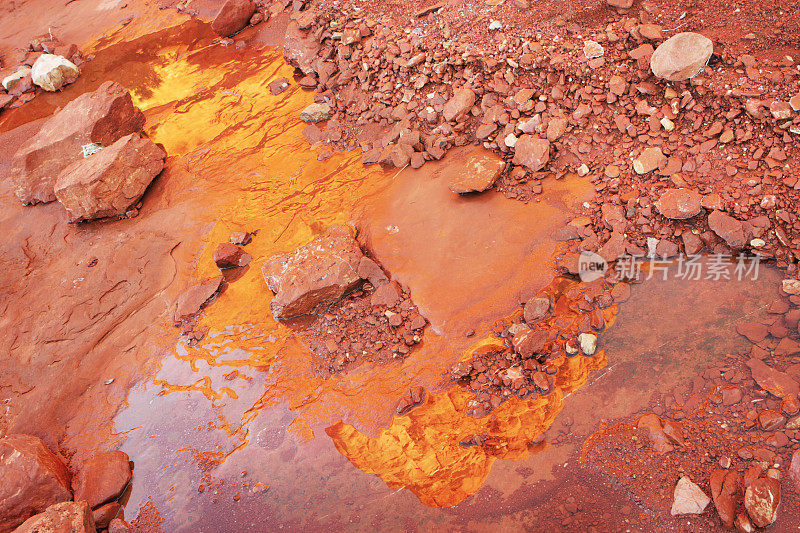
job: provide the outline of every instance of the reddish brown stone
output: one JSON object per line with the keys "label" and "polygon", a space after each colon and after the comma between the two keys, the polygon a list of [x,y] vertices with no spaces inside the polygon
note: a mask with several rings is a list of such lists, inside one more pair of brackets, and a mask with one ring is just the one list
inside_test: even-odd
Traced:
{"label": "reddish brown stone", "polygon": [[39,437],[21,434],[12,434],[0,439],[0,531],[10,531],[33,515],[45,511],[49,506],[72,499],[70,488],[70,475],[61,458],[52,452]]}
{"label": "reddish brown stone", "polygon": [[451,99],[445,105],[443,111],[443,118],[448,122],[456,120],[461,117],[469,111],[475,103],[476,95],[469,87],[462,87],[455,90]]}
{"label": "reddish brown stone", "polygon": [[373,293],[370,299],[370,304],[374,306],[379,306],[392,307],[399,303],[402,298],[402,292],[399,286],[396,282],[389,282],[378,287]]}
{"label": "reddish brown stone", "polygon": [[72,101],[47,121],[33,138],[20,148],[14,157],[12,171],[16,194],[23,203],[49,202],[55,200],[54,185],[62,170],[72,163],[82,159],[82,146],[93,142],[107,147],[124,136],[141,131],[145,121],[143,113],[132,104],[131,96],[125,88],[114,82],[105,82],[94,92],[84,94]]}
{"label": "reddish brown stone", "polygon": [[180,322],[196,314],[211,298],[215,296],[220,289],[224,279],[221,275],[216,277],[206,279],[192,286],[182,293],[177,300],[174,316],[175,322]]}
{"label": "reddish brown stone", "polygon": [[378,264],[368,257],[365,256],[361,258],[357,267],[357,273],[362,279],[366,279],[376,288],[381,286],[389,282],[389,280],[385,273]]}
{"label": "reddish brown stone", "polygon": [[777,518],[777,513],[781,498],[781,486],[778,480],[770,478],[758,478],[746,488],[744,501],[745,507],[753,523],[757,527],[766,527],[773,523]]}
{"label": "reddish brown stone", "polygon": [[720,211],[714,210],[708,217],[708,224],[712,231],[725,241],[734,249],[739,249],[744,247],[746,243],[743,224],[739,221]]}
{"label": "reddish brown stone", "polygon": [[656,207],[661,214],[670,219],[685,219],[693,217],[700,213],[702,209],[701,204],[701,195],[695,191],[683,188],[678,189],[669,189],[663,192],[660,197],[655,203]]}
{"label": "reddish brown stone", "polygon": [[528,170],[532,172],[537,172],[543,168],[549,160],[550,144],[548,140],[539,138],[532,135],[525,134],[520,136],[515,145],[515,152],[513,160],[514,164],[523,166]]}
{"label": "reddish brown stone", "polygon": [[737,495],[741,482],[741,475],[737,472],[718,469],[711,473],[710,482],[713,502],[720,518],[724,525],[729,529],[733,527],[736,514]]}
{"label": "reddish brown stone", "polygon": [[545,297],[533,297],[525,303],[524,310],[524,319],[527,324],[533,325],[548,317],[550,313],[551,304],[549,299]]}
{"label": "reddish brown stone", "polygon": [[62,170],[54,186],[55,196],[67,211],[70,222],[122,215],[137,203],[150,183],[163,169],[166,156],[164,149],[147,138],[142,138],[139,133],[134,133],[120,139],[90,157],[79,159]]}
{"label": "reddish brown stone", "polygon": [[481,192],[491,187],[505,170],[506,162],[487,150],[470,151],[466,156],[459,158],[442,171],[443,176],[447,179],[451,191],[461,194],[472,192]]}
{"label": "reddish brown stone", "polygon": [[792,377],[787,374],[774,369],[759,359],[751,358],[746,363],[751,370],[752,376],[759,386],[765,390],[778,397],[783,397],[787,395],[797,396],[800,386]]}
{"label": "reddish brown stone", "polygon": [[91,513],[96,527],[100,529],[105,529],[113,519],[118,517],[124,519],[124,511],[122,505],[117,502],[113,502],[100,506]]}
{"label": "reddish brown stone", "polygon": [[214,261],[220,269],[225,269],[246,266],[251,260],[253,258],[240,247],[230,243],[220,243],[215,250],[213,258]]}
{"label": "reddish brown stone", "polygon": [[759,426],[765,431],[773,431],[783,426],[786,420],[779,412],[770,409],[766,409],[758,412],[758,418]]}
{"label": "reddish brown stone", "polygon": [[235,33],[247,26],[256,8],[255,3],[251,0],[227,0],[223,5],[213,21],[211,27],[212,31],[221,36],[226,37]]}
{"label": "reddish brown stone", "polygon": [[265,262],[262,268],[262,273],[268,288],[274,292],[275,296],[270,303],[270,307],[276,319],[285,319],[313,312],[320,307],[332,304],[357,287],[362,281],[356,270],[363,255],[357,243],[348,230],[340,226],[333,226],[327,232],[310,243],[291,252],[277,255]]}
{"label": "reddish brown stone", "polygon": [[110,523],[108,529],[108,533],[132,533],[134,530],[133,526],[124,520],[120,518],[114,518]]}
{"label": "reddish brown stone", "polygon": [[110,451],[96,455],[84,465],[79,471],[73,482],[73,487],[75,499],[87,501],[90,507],[94,508],[107,502],[117,499],[124,491],[132,477],[128,455],[121,451]]}
{"label": "reddish brown stone", "polygon": [[68,501],[49,506],[45,511],[30,518],[17,528],[13,533],[95,533],[96,529],[92,515],[86,501],[80,501],[76,502]]}

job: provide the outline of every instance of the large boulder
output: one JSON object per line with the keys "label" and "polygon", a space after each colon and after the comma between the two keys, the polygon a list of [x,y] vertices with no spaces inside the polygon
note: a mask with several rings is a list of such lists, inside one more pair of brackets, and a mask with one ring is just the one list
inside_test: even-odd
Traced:
{"label": "large boulder", "polygon": [[114,216],[123,214],[139,200],[150,183],[163,170],[166,153],[163,148],[137,133],[133,133],[118,140],[109,146],[90,156],[76,161],[64,169],[60,174],[54,188],[56,197],[66,209],[71,222]]}
{"label": "large boulder", "polygon": [[16,195],[24,204],[55,201],[54,185],[62,170],[82,157],[82,146],[93,143],[108,146],[124,136],[141,131],[145,121],[143,113],[134,106],[127,90],[116,82],[105,82],[96,91],[84,94],[69,103],[45,123],[37,134],[19,149],[13,159],[11,176],[14,181]]}
{"label": "large boulder", "polygon": [[106,503],[117,499],[123,492],[132,478],[132,473],[128,455],[121,451],[111,451],[97,454],[80,469],[74,480],[73,487],[75,499],[87,501],[91,509]]}
{"label": "large boulder", "polygon": [[79,70],[77,66],[64,57],[52,54],[43,54],[37,58],[32,67],[31,74],[33,83],[38,86],[47,91],[56,91],[68,84],[73,83],[79,75]]}
{"label": "large boulder", "polygon": [[515,152],[513,160],[514,164],[523,166],[528,170],[532,172],[536,172],[542,169],[549,160],[550,144],[548,140],[539,138],[528,134],[521,135],[515,145]]}
{"label": "large boulder", "polygon": [[348,229],[340,226],[332,226],[325,235],[318,237],[308,244],[288,253],[280,254],[268,260],[262,267],[262,273],[267,285],[275,294],[270,306],[275,319],[286,319],[313,312],[322,307],[332,304],[354,289],[362,282],[357,272],[363,253]]}
{"label": "large boulder", "polygon": [[0,439],[0,532],[10,531],[33,515],[45,511],[50,505],[71,500],[70,483],[70,474],[61,458],[52,452],[39,437],[22,434],[12,434]]}
{"label": "large boulder", "polygon": [[684,32],[672,36],[656,48],[651,57],[650,63],[651,69],[655,76],[671,81],[680,81],[688,79],[699,73],[706,65],[713,52],[713,42],[705,36],[691,32]]}
{"label": "large boulder", "polygon": [[226,37],[235,33],[247,26],[251,17],[256,9],[255,3],[251,0],[227,0],[221,8],[211,25],[212,31],[221,36]]}
{"label": "large boulder", "polygon": [[25,521],[14,533],[95,533],[96,529],[92,515],[87,502],[83,501],[76,502],[68,501],[52,505],[43,512],[32,517]]}

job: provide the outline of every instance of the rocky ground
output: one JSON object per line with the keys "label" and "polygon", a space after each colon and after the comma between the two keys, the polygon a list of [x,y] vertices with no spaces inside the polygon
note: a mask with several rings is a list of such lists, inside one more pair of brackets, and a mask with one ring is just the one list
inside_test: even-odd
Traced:
{"label": "rocky ground", "polygon": [[[147,15],[202,19],[217,36],[213,44],[243,50],[254,47],[253,34],[268,42],[276,34],[295,76],[274,78],[264,89],[273,98],[296,86],[315,95],[296,118],[307,124],[302,134],[323,162],[339,151],[358,151],[364,165],[379,165],[394,172],[445,162],[439,177],[459,199],[499,193],[514,202],[537,203],[557,179],[585,178],[595,194],[553,238],[558,244],[552,281],[506,318],[498,314],[491,341],[442,371],[441,391],[457,385],[469,397],[462,414],[489,421],[490,429],[457,436],[459,447],[506,459],[492,426],[502,405],[518,400],[550,409],[587,379],[575,357],[603,361],[598,341],[643,275],[618,269],[630,257],[667,261],[704,253],[766,261],[782,270],[781,297],[769,306],[767,320],[738,324],[737,333],[753,344],[748,352],[725,354],[683,389],[652,398],[647,411],[603,426],[584,443],[580,459],[608,497],[623,493],[626,505],[606,511],[632,528],[673,530],[754,529],[790,524],[800,500],[800,369],[793,359],[800,351],[800,307],[797,148],[800,129],[800,7],[747,1],[724,7],[710,0],[666,3],[624,0],[531,3],[526,0],[379,3],[357,0],[274,2],[163,1]],[[381,263],[359,222],[319,228],[302,244],[258,263],[273,320],[296,331],[309,350],[315,375],[324,381],[412,358],[436,330],[427,311],[415,303],[415,291]],[[174,172],[168,149],[150,139],[145,118],[126,87],[109,80],[58,107],[55,113],[9,133],[5,185],[19,203],[46,210],[55,235],[63,224],[87,224],[102,239],[102,225],[137,218],[155,178]],[[143,512],[131,525],[123,519],[124,493],[132,478],[128,455],[118,451],[99,453],[69,445],[70,461],[53,452],[63,441],[62,414],[48,409],[48,423],[60,429],[37,438],[33,424],[18,421],[48,392],[33,384],[32,375],[12,374],[0,385],[20,407],[0,425],[0,459],[7,456],[0,485],[0,531],[123,531],[158,529],[159,512]],[[49,33],[2,44],[0,116],[80,82],[81,66],[95,59]],[[186,285],[169,305],[169,319],[192,348],[205,340],[204,312],[212,312],[215,301],[245,279],[262,234],[238,230],[214,246],[215,275]],[[565,496],[562,506],[536,521],[552,530],[602,530],[605,515],[583,497]],[[394,414],[401,417],[439,405],[426,386],[415,385],[395,399]],[[48,367],[52,362],[5,321],[10,357]],[[86,313],[90,322],[104,313],[103,297],[132,283],[111,276],[87,292],[96,307]],[[583,278],[587,251],[609,269],[590,280]],[[167,259],[179,244],[175,235],[150,242]],[[536,451],[558,408],[537,435],[520,446]],[[47,345],[48,323],[25,326]],[[112,333],[118,323],[91,334],[92,348]],[[139,270],[167,267],[142,255]],[[98,265],[98,257],[83,257],[86,269]],[[65,337],[80,336],[89,326],[75,327]],[[353,449],[337,440],[337,448],[345,455]],[[27,238],[20,248],[31,264]],[[125,401],[121,390],[109,410]],[[24,2],[7,12],[33,8]]]}

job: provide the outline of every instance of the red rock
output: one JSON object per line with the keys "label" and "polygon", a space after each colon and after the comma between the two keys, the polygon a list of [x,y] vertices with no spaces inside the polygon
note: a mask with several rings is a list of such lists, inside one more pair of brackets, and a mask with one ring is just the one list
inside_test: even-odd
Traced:
{"label": "red rock", "polygon": [[126,488],[132,477],[128,455],[121,451],[110,451],[96,455],[84,465],[79,471],[73,482],[73,489],[76,500],[85,500],[93,508],[118,498]]}
{"label": "red rock", "polygon": [[549,316],[551,305],[549,298],[543,297],[533,297],[525,303],[524,310],[524,319],[527,324],[534,325]]}
{"label": "red rock", "polygon": [[783,356],[794,355],[800,353],[800,342],[797,341],[788,337],[784,337],[776,346],[774,350],[774,354],[779,356]]}
{"label": "red rock", "polygon": [[118,140],[109,146],[86,158],[77,160],[62,170],[54,186],[54,193],[59,202],[66,208],[70,222],[122,215],[137,203],[152,180],[163,170],[166,154],[162,147],[145,138],[140,137],[140,133],[133,133]]}
{"label": "red rock", "polygon": [[556,333],[549,330],[526,330],[514,336],[512,343],[516,351],[524,358],[530,358],[536,353],[540,353],[546,344],[555,340]]}
{"label": "red rock", "polygon": [[90,509],[85,501],[74,502],[69,501],[50,505],[45,511],[30,518],[17,528],[13,533],[95,533],[96,529]]}
{"label": "red rock", "polygon": [[246,266],[251,260],[253,258],[240,247],[230,243],[220,243],[215,250],[213,258],[214,261],[220,269],[225,269]]}
{"label": "red rock", "polygon": [[756,527],[766,527],[773,523],[777,518],[777,513],[781,498],[781,486],[778,480],[770,478],[759,478],[752,483],[745,491],[744,503],[748,514]]}
{"label": "red rock", "polygon": [[317,60],[317,54],[321,46],[319,41],[313,34],[304,32],[296,20],[292,20],[288,25],[284,39],[284,48],[283,55],[286,62],[291,65],[299,69],[306,75],[314,73],[314,65]]}
{"label": "red rock", "polygon": [[742,392],[740,388],[736,386],[725,386],[727,387],[722,387],[719,391],[722,397],[723,405],[732,405],[736,404],[740,402],[743,396]]}
{"label": "red rock", "polygon": [[637,428],[647,430],[648,437],[652,444],[655,451],[662,454],[672,451],[674,449],[663,429],[662,420],[656,415],[651,413],[643,416],[637,421]]}
{"label": "red rock", "polygon": [[475,103],[476,95],[469,87],[462,87],[455,90],[452,97],[445,105],[443,109],[443,116],[446,122],[450,122],[456,120],[461,117],[469,111]]}
{"label": "red rock", "polygon": [[631,291],[629,283],[620,282],[615,285],[614,286],[611,291],[611,295],[616,303],[621,303],[627,301],[630,297]]}
{"label": "red rock", "polygon": [[785,373],[776,370],[770,367],[760,360],[755,358],[751,358],[746,363],[750,369],[753,378],[758,384],[762,388],[777,397],[783,397],[788,395],[797,396],[800,386],[792,377]]}
{"label": "red rock", "polygon": [[370,305],[375,306],[393,307],[402,300],[402,293],[399,285],[395,282],[389,282],[378,287],[373,293],[370,298]]}
{"label": "red rock", "polygon": [[788,396],[784,397],[781,403],[781,410],[784,414],[789,415],[794,415],[800,412],[800,402],[796,396]]}
{"label": "red rock", "polygon": [[91,513],[96,527],[100,529],[106,529],[113,518],[124,518],[124,511],[122,505],[117,502],[112,502],[98,508]]}
{"label": "red rock", "polygon": [[741,481],[741,475],[737,472],[718,469],[711,473],[710,482],[713,502],[720,518],[724,525],[729,529],[733,527],[736,513],[736,499]]}
{"label": "red rock", "polygon": [[736,328],[738,333],[744,336],[752,342],[757,344],[765,339],[769,333],[769,328],[763,324],[755,322],[750,322],[742,324],[738,324]]}
{"label": "red rock", "polygon": [[800,490],[800,449],[796,449],[792,455],[788,472],[789,473],[789,477],[795,485],[796,489]]}
{"label": "red rock", "polygon": [[229,242],[234,245],[241,246],[247,245],[252,242],[252,238],[253,234],[246,232],[234,232],[230,235]]}
{"label": "red rock", "polygon": [[285,319],[313,312],[320,307],[332,304],[354,289],[362,282],[357,273],[357,268],[363,254],[357,243],[348,230],[341,226],[333,226],[326,233],[292,252],[277,255],[265,262],[262,268],[262,273],[268,287],[274,292],[275,296],[270,303],[270,307],[276,319]]}
{"label": "red rock", "polygon": [[119,518],[114,518],[110,523],[108,529],[108,533],[132,533],[134,530],[133,526],[124,520]]}
{"label": "red rock", "polygon": [[70,475],[61,458],[50,450],[38,437],[22,434],[12,434],[0,439],[0,531],[10,531],[33,515],[45,511],[49,506],[72,499],[70,488]]}
{"label": "red rock", "polygon": [[609,80],[608,85],[611,92],[618,96],[622,96],[626,93],[628,85],[626,81],[621,76],[617,75],[613,75]]}
{"label": "red rock", "polygon": [[679,479],[674,490],[671,512],[672,516],[688,514],[701,514],[711,500],[700,488],[687,477],[684,476]]}
{"label": "red rock", "polygon": [[739,513],[735,520],[735,525],[738,532],[743,533],[754,533],[755,529],[746,513]]}
{"label": "red rock", "polygon": [[607,4],[612,7],[623,9],[627,9],[632,7],[634,0],[606,0]]}
{"label": "red rock", "polygon": [[376,288],[381,286],[389,282],[389,279],[379,265],[369,258],[365,256],[361,258],[357,267],[357,273],[362,279],[366,279]]}
{"label": "red rock", "polygon": [[566,131],[568,124],[568,119],[561,117],[553,117],[549,122],[547,126],[546,135],[548,141],[553,142],[559,139]]}
{"label": "red rock", "polygon": [[175,322],[180,322],[194,315],[216,295],[220,289],[224,278],[220,276],[206,279],[192,286],[183,292],[179,297],[176,303],[176,308],[174,314],[174,318]]}
{"label": "red rock", "polygon": [[531,172],[537,172],[543,168],[549,160],[550,148],[550,142],[546,140],[527,134],[523,134],[518,139],[515,146],[515,152],[513,162],[516,165],[521,165]]}
{"label": "red rock", "polygon": [[743,224],[737,220],[720,211],[714,210],[708,217],[708,224],[712,231],[725,241],[734,249],[739,249],[744,247],[746,243]]}
{"label": "red rock", "polygon": [[210,28],[218,35],[225,37],[229,36],[243,29],[249,22],[256,9],[255,3],[251,0],[227,0],[223,5],[213,21]]}
{"label": "red rock", "polygon": [[443,176],[448,180],[450,190],[457,193],[481,192],[491,187],[505,170],[506,162],[487,150],[470,151],[466,156],[462,157],[442,171]]}
{"label": "red rock", "polygon": [[94,92],[84,94],[73,100],[46,122],[38,133],[18,150],[14,157],[11,175],[14,182],[16,194],[23,203],[49,202],[55,200],[54,185],[62,170],[72,163],[82,158],[82,146],[94,142],[106,147],[127,135],[141,131],[145,121],[143,113],[132,104],[131,96],[125,88],[114,82],[105,82]]}
{"label": "red rock", "polygon": [[645,174],[657,169],[666,164],[667,158],[662,152],[660,148],[654,147],[645,148],[638,157],[633,162],[633,167],[637,174]]}
{"label": "red rock", "polygon": [[650,60],[650,66],[654,76],[672,81],[680,81],[688,79],[694,76],[704,68],[713,52],[713,42],[704,36],[693,32],[683,32],[672,36],[656,48]]}
{"label": "red rock", "polygon": [[766,409],[759,412],[757,417],[759,425],[763,431],[774,431],[785,424],[786,420],[779,412],[770,409]]}
{"label": "red rock", "polygon": [[701,195],[695,191],[684,188],[668,189],[663,192],[660,197],[655,203],[656,207],[661,214],[670,219],[685,219],[690,218],[700,213],[702,209],[701,204]]}
{"label": "red rock", "polygon": [[288,78],[279,78],[269,83],[270,92],[273,96],[278,95],[282,93],[287,90],[290,86]]}

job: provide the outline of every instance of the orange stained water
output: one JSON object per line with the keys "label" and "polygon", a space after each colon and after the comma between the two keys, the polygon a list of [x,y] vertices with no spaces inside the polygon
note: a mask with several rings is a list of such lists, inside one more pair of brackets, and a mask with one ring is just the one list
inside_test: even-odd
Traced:
{"label": "orange stained water", "polygon": [[[208,308],[198,328],[210,327],[209,336],[195,348],[179,343],[162,361],[159,373],[129,394],[128,407],[117,415],[116,426],[139,470],[130,501],[134,508],[166,487],[174,513],[166,512],[167,521],[184,527],[192,523],[195,486],[176,488],[176,453],[208,474],[259,440],[276,440],[275,432],[290,432],[294,441],[328,440],[322,428],[338,427],[337,446],[344,451],[344,431],[352,431],[351,453],[361,440],[392,424],[393,404],[413,385],[423,385],[434,391],[441,390],[446,371],[474,341],[463,335],[470,328],[482,335],[490,323],[516,309],[521,295],[532,292],[549,282],[554,243],[547,237],[583,201],[591,197],[589,182],[576,177],[553,183],[542,201],[526,205],[493,194],[463,198],[449,192],[435,170],[448,162],[432,163],[419,171],[388,172],[376,167],[362,167],[359,153],[337,153],[323,162],[316,161],[317,150],[308,146],[297,117],[314,96],[294,88],[279,96],[269,96],[267,84],[278,77],[291,77],[278,52],[216,46],[205,26],[193,22],[97,50],[85,80],[87,91],[100,83],[103,71],[128,86],[148,118],[147,133],[166,148],[170,158],[166,172],[145,199],[145,209],[170,208],[202,224],[180,244],[191,263],[180,269],[176,284],[218,274],[211,258],[216,244],[226,241],[232,231],[260,231],[247,250],[255,259]],[[325,380],[314,372],[307,349],[292,330],[272,321],[268,305],[271,297],[257,268],[268,256],[303,245],[334,223],[359,219],[376,258],[405,285],[432,323],[423,345],[402,363],[360,369]],[[496,457],[517,457],[551,422],[560,407],[562,391],[542,400],[509,403],[501,409],[506,427],[495,432],[510,438],[512,451],[479,457],[463,473],[451,466],[465,462],[460,450],[444,460],[439,481],[414,492],[430,505],[452,505],[478,489]],[[470,423],[481,426],[487,422],[467,419],[454,406],[462,406],[468,395],[454,390],[431,394],[431,405],[452,417],[451,425]],[[274,466],[249,475],[271,486]],[[55,98],[37,103],[42,115],[61,103]],[[415,416],[421,432],[427,417],[444,421],[426,410]],[[431,443],[421,441],[415,454],[424,460]],[[283,411],[274,428],[263,422]],[[464,486],[447,494],[441,483]],[[522,424],[527,428],[517,437],[510,437]],[[577,371],[585,378],[589,365]]]}

